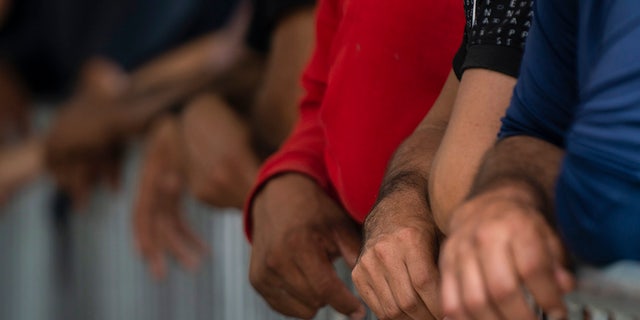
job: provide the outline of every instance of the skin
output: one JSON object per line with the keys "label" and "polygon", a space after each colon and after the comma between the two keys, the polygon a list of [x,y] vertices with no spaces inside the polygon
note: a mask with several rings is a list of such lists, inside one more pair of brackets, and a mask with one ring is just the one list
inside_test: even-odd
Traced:
{"label": "skin", "polygon": [[343,256],[348,265],[353,266],[360,248],[361,239],[357,225],[338,204],[325,193],[315,182],[303,175],[294,173],[289,173],[277,177],[270,181],[256,197],[253,203],[253,242],[249,276],[251,283],[273,309],[285,315],[305,319],[313,318],[320,308],[329,305],[339,312],[349,316],[353,319],[362,319],[366,313],[364,307],[339,278],[333,266],[334,259]]}
{"label": "skin", "polygon": [[2,27],[3,26],[6,15],[7,15],[10,8],[11,2],[10,0],[0,0],[0,27]]}
{"label": "skin", "polygon": [[241,44],[248,14],[241,10],[227,29],[203,37],[174,50],[141,67],[130,74],[126,74],[110,61],[98,57],[90,60],[83,69],[76,92],[61,108],[46,139],[46,162],[61,188],[68,192],[76,204],[81,206],[86,202],[92,186],[104,180],[115,182],[119,172],[118,168],[121,152],[129,138],[147,128],[153,117],[203,88],[215,77],[226,70],[233,60],[240,56]]}
{"label": "skin", "polygon": [[298,105],[303,93],[300,81],[300,76],[312,52],[315,36],[314,31],[314,8],[306,8],[297,11],[283,19],[274,32],[271,44],[271,52],[268,58],[263,84],[256,97],[256,103],[251,113],[250,123],[254,131],[253,135],[259,155],[263,158],[267,155],[273,153],[290,133],[297,118],[298,112]]}
{"label": "skin", "polygon": [[0,147],[18,138],[28,135],[30,115],[29,109],[31,103],[28,90],[22,84],[17,74],[9,64],[0,61],[0,101],[3,101],[0,105]]}
{"label": "skin", "polygon": [[562,296],[573,288],[574,279],[565,266],[565,254],[558,236],[551,226],[553,193],[563,151],[555,146],[532,137],[518,136],[503,140],[488,153],[472,189],[472,196],[452,213],[448,227],[449,237],[441,253],[440,262],[442,277],[442,297],[444,312],[453,319],[537,319],[526,301],[523,288],[529,292],[538,306],[553,319],[566,319],[567,311]]}
{"label": "skin", "polygon": [[[181,171],[185,180],[179,192],[192,192],[200,201],[215,207],[242,207],[256,177],[262,152],[271,149],[261,141],[276,141],[278,145],[283,135],[264,129],[261,121],[252,121],[258,115],[268,122],[280,123],[282,128],[291,128],[295,119],[298,98],[302,91],[298,79],[311,50],[313,40],[300,35],[294,37],[290,35],[305,34],[300,28],[313,29],[313,8],[302,8],[285,16],[276,29],[266,69],[251,70],[255,64],[251,56],[240,60],[240,65],[233,68],[232,73],[244,75],[241,82],[246,82],[248,73],[249,77],[259,71],[264,73],[262,87],[246,89],[247,83],[233,86],[239,88],[244,96],[246,92],[259,91],[259,96],[244,117],[234,110],[243,107],[230,104],[218,94],[208,93],[202,94],[191,100],[181,115],[179,133],[183,142],[181,162],[173,164],[175,171]],[[142,184],[138,197],[152,199],[149,201],[171,201],[170,207],[180,208],[180,199],[176,197],[167,197],[155,191],[152,184]],[[136,228],[136,238],[149,238],[162,230],[153,230],[161,226],[150,223],[147,228]],[[184,237],[176,237],[182,247],[195,249],[193,242]],[[227,85],[236,81],[235,76],[222,77]],[[150,265],[151,271],[155,274],[155,262],[145,256]],[[161,215],[160,211],[150,211],[148,220],[153,220],[153,214]],[[164,247],[163,255],[174,255],[171,251]],[[220,91],[239,91],[225,86]],[[135,217],[146,213],[136,210]]]}
{"label": "skin", "polygon": [[167,272],[166,258],[170,254],[188,270],[195,270],[198,266],[202,257],[207,251],[207,247],[199,238],[184,219],[180,206],[185,178],[181,165],[182,161],[180,126],[179,120],[171,116],[164,116],[155,122],[149,133],[145,150],[138,194],[135,205],[134,226],[134,233],[138,249],[147,262],[151,272],[157,279],[164,278]]}
{"label": "skin", "polygon": [[42,160],[42,143],[36,138],[32,138],[27,141],[19,145],[11,146],[0,151],[0,205],[4,204],[19,188],[34,178],[43,171],[44,167]]}
{"label": "skin", "polygon": [[381,319],[441,319],[444,313],[440,303],[440,273],[438,269],[438,257],[440,245],[444,238],[445,224],[452,209],[461,203],[468,192],[484,154],[493,144],[500,125],[500,119],[507,107],[515,81],[512,77],[482,69],[470,69],[465,72],[459,84],[452,71],[432,109],[412,135],[405,140],[393,157],[382,185],[377,203],[364,224],[365,238],[364,248],[352,275],[355,283],[363,299]]}
{"label": "skin", "polygon": [[189,189],[199,200],[212,206],[241,208],[247,196],[258,171],[259,161],[251,148],[249,127],[225,102],[215,95],[203,95],[192,102],[182,117],[182,131],[184,146],[185,166]]}

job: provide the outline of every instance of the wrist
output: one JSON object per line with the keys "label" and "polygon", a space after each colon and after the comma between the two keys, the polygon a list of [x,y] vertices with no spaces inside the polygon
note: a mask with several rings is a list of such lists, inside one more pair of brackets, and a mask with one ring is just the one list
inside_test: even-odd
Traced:
{"label": "wrist", "polygon": [[439,234],[439,229],[435,223],[427,202],[427,196],[424,192],[414,188],[402,188],[394,191],[379,199],[373,209],[364,222],[364,230],[366,238],[372,237],[379,233],[405,226],[419,227],[427,232],[431,231],[435,234]]}
{"label": "wrist", "polygon": [[255,194],[252,201],[250,214],[253,221],[258,221],[261,215],[255,213],[258,211],[265,211],[267,207],[271,207],[269,203],[286,203],[289,205],[294,205],[294,202],[303,202],[307,199],[311,198],[314,193],[316,188],[320,188],[312,179],[303,174],[295,172],[286,172],[274,176],[264,182],[262,186]]}
{"label": "wrist", "polygon": [[470,193],[468,199],[476,198],[480,196],[507,199],[527,205],[535,208],[542,212],[546,213],[550,211],[550,201],[546,195],[545,190],[533,180],[522,177],[506,177],[501,179],[496,179],[490,183],[486,184],[480,189],[477,188]]}
{"label": "wrist", "polygon": [[[504,202],[517,203],[519,207],[532,208],[531,212],[544,213],[547,206],[547,201],[544,196],[535,185],[531,185],[529,182],[518,179],[504,179],[496,181],[490,185],[484,186],[482,191],[472,193],[463,206],[470,202],[481,203],[497,203]],[[446,225],[449,232],[464,224],[469,214],[477,215],[481,214],[482,210],[454,210],[450,216]]]}

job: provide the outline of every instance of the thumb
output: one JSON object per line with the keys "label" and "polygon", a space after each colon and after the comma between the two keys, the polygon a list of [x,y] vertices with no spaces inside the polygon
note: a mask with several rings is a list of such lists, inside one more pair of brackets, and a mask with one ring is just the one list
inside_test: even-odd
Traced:
{"label": "thumb", "polygon": [[355,267],[358,256],[359,257],[362,246],[362,235],[359,229],[354,225],[349,225],[347,226],[343,226],[334,230],[333,234],[334,240],[338,248],[340,254],[344,259],[351,270]]}

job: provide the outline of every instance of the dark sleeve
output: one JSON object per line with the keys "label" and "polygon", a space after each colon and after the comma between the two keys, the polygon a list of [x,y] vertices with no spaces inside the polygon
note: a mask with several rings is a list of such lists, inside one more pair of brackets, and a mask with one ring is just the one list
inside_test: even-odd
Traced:
{"label": "dark sleeve", "polygon": [[495,0],[491,1],[483,0],[464,0],[466,18],[467,22],[463,44],[454,60],[454,70],[459,79],[467,68],[484,68],[505,74],[514,77],[518,77],[524,46],[528,33],[533,15],[533,0]]}
{"label": "dark sleeve", "polygon": [[640,1],[593,0],[579,2],[580,27],[578,37],[577,59],[567,61],[577,61],[578,99],[574,120],[568,131],[566,146],[567,154],[558,182],[556,195],[560,226],[567,240],[568,247],[582,259],[592,263],[605,264],[620,260],[640,260],[640,60],[638,56],[640,45]]}
{"label": "dark sleeve", "polygon": [[268,52],[271,35],[273,31],[277,26],[280,21],[292,12],[303,7],[311,6],[315,5],[316,0],[253,0],[254,11],[247,38],[247,42],[250,47],[259,52]]}

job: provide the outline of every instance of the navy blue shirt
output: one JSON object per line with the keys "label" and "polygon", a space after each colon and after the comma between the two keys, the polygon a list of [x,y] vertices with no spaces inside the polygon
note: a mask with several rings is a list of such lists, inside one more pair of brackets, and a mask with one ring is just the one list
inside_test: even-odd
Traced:
{"label": "navy blue shirt", "polygon": [[34,93],[47,96],[63,96],[72,89],[78,72],[87,59],[97,55],[110,58],[126,70],[133,70],[151,59],[196,37],[222,27],[231,15],[236,5],[237,0],[31,0],[17,0],[11,2],[9,13],[4,24],[0,26],[0,58],[12,63],[28,86]]}
{"label": "navy blue shirt", "polygon": [[500,134],[501,138],[517,135],[527,135],[544,139],[566,150],[556,190],[557,219],[561,233],[570,250],[580,258],[592,263],[601,264],[623,259],[640,260],[640,1],[636,0],[536,0],[533,26],[530,31],[518,82]]}

